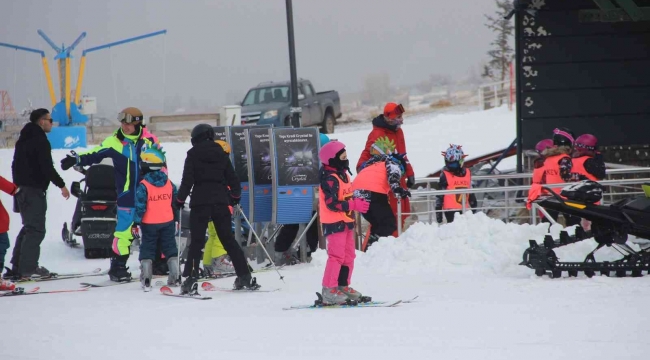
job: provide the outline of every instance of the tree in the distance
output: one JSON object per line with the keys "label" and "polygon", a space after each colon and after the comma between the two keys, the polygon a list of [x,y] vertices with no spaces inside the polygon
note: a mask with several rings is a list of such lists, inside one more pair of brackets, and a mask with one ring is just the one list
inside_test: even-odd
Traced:
{"label": "tree in the distance", "polygon": [[483,67],[483,72],[481,76],[485,78],[489,78],[496,81],[505,81],[509,70],[509,66],[514,54],[514,49],[509,45],[514,32],[514,26],[512,21],[504,18],[513,10],[513,4],[511,0],[495,0],[497,8],[496,16],[485,15],[488,21],[485,26],[496,33],[496,39],[490,44],[494,47],[487,52],[491,60]]}

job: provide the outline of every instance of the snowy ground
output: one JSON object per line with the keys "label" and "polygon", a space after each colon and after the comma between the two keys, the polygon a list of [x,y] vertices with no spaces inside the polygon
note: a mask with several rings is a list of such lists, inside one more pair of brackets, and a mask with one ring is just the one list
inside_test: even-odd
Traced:
{"label": "snowy ground", "polygon": [[[0,299],[0,359],[64,359],[68,360],[213,358],[268,359],[329,359],[342,356],[363,359],[394,359],[406,356],[413,359],[638,359],[650,350],[646,312],[650,289],[649,278],[581,277],[551,280],[534,276],[532,270],[517,265],[530,238],[541,240],[547,229],[543,226],[508,225],[480,214],[466,214],[447,226],[415,224],[398,239],[384,238],[366,253],[358,253],[352,285],[379,301],[420,296],[415,303],[388,308],[283,311],[282,307],[312,303],[320,285],[327,254],[319,249],[311,263],[283,269],[284,283],[274,271],[256,275],[263,288],[281,288],[273,293],[202,292],[214,299],[203,301],[164,297],[157,292],[143,293],[138,283],[94,289],[82,293],[48,294]],[[440,153],[448,142],[461,142],[470,154],[484,153],[508,144],[514,136],[512,114],[505,109],[461,115],[446,115],[410,122],[405,125],[409,154],[419,176],[442,165]],[[69,249],[60,239],[61,224],[72,216],[75,199],[63,200],[56,189],[49,190],[48,234],[42,246],[41,264],[54,271],[67,272],[108,267],[108,260],[86,260],[81,249]],[[179,182],[186,144],[166,144],[172,179]],[[369,128],[335,134],[348,145],[351,159],[357,159]],[[584,241],[559,250],[557,255],[564,261],[581,259],[595,246],[593,241]],[[42,289],[75,289],[83,281],[104,279],[95,277],[39,283]],[[0,174],[10,178],[12,150],[0,150]],[[20,217],[12,213],[10,236],[12,246],[20,227]],[[80,178],[73,170],[62,173],[67,183]],[[139,273],[136,252],[129,263],[135,277]],[[212,281],[216,285],[230,287],[234,278]],[[617,258],[616,253],[601,251],[597,259]],[[2,193],[1,200],[11,210],[11,198]],[[57,166],[65,151],[52,152]],[[480,128],[470,130],[470,123]],[[36,285],[24,284],[28,290]],[[557,236],[559,227],[551,230]]]}

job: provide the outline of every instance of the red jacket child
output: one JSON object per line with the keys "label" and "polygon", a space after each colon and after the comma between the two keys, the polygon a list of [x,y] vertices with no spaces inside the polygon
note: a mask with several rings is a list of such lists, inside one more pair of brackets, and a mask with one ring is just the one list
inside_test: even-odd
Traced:
{"label": "red jacket child", "polygon": [[[0,234],[8,232],[9,228],[9,215],[4,207],[0,201]],[[18,189],[16,185],[9,181],[4,178],[5,177],[0,176],[0,190],[10,195],[14,196]]]}

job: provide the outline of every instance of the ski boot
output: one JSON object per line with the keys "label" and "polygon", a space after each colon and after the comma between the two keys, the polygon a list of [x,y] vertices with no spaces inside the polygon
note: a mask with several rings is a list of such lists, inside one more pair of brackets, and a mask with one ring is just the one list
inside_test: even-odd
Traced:
{"label": "ski boot", "polygon": [[13,282],[5,280],[1,280],[0,278],[0,291],[12,291],[15,289],[15,285]]}
{"label": "ski boot", "polygon": [[250,274],[248,274],[243,277],[237,277],[235,280],[233,287],[234,290],[240,290],[244,289],[251,290],[256,290],[260,288],[261,286],[256,282],[256,278],[252,278]]}
{"label": "ski boot", "polygon": [[132,280],[131,272],[128,272],[129,267],[126,267],[126,262],[129,256],[119,256],[111,259],[111,264],[109,272],[108,272],[110,280],[116,282],[128,282]]}
{"label": "ski boot", "polygon": [[352,306],[357,305],[356,301],[351,299],[336,287],[328,288],[323,286],[322,291],[322,295],[318,293],[319,299],[315,303],[315,305],[320,306],[343,305],[350,305]]}
{"label": "ski boot", "polygon": [[177,257],[173,257],[168,259],[167,263],[169,271],[168,279],[167,281],[167,285],[175,287],[180,285],[181,284],[180,277],[180,271],[178,265],[178,259]]}
{"label": "ski boot", "polygon": [[214,275],[218,275],[228,273],[234,273],[235,271],[233,264],[227,259],[227,255],[223,255],[216,258],[213,258],[211,262],[211,269]]}
{"label": "ski boot", "polygon": [[358,303],[366,303],[372,301],[372,298],[368,296],[363,296],[361,293],[349,286],[339,286],[337,289],[348,297],[348,299],[355,301]]}
{"label": "ski boot", "polygon": [[193,272],[192,276],[187,277],[185,281],[181,284],[181,290],[180,294],[183,295],[199,295],[198,291],[198,287],[197,278]]}
{"label": "ski boot", "polygon": [[141,260],[141,267],[140,265],[141,272],[140,276],[141,286],[145,292],[149,292],[152,288],[151,286],[151,282],[153,274],[153,267],[152,260],[148,259]]}

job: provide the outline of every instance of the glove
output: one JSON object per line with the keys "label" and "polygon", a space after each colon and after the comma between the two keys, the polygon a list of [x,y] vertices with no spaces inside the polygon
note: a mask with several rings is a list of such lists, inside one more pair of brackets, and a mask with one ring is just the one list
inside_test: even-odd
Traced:
{"label": "glove", "polygon": [[140,233],[139,226],[135,224],[133,224],[131,228],[131,233],[133,237],[133,239],[139,239],[140,237]]}
{"label": "glove", "polygon": [[406,189],[402,188],[398,188],[395,192],[396,197],[400,198],[411,197],[411,192]]}
{"label": "glove", "polygon": [[413,187],[415,184],[415,180],[414,176],[409,176],[407,179],[407,180],[406,184],[409,189]]}
{"label": "glove", "polygon": [[180,200],[181,199],[176,199],[173,204],[174,207],[178,210],[180,210],[184,208],[185,206],[185,202]]}
{"label": "glove", "polygon": [[233,197],[231,194],[230,199],[230,205],[234,207],[235,206],[239,204],[241,199],[240,197]]}
{"label": "glove", "polygon": [[61,169],[65,171],[72,167],[78,163],[78,159],[75,157],[70,155],[66,155],[66,158],[62,159],[61,162]]}
{"label": "glove", "polygon": [[364,199],[359,198],[355,198],[353,199],[348,201],[349,209],[351,211],[357,211],[361,213],[365,213],[369,210],[370,203],[368,202]]}

